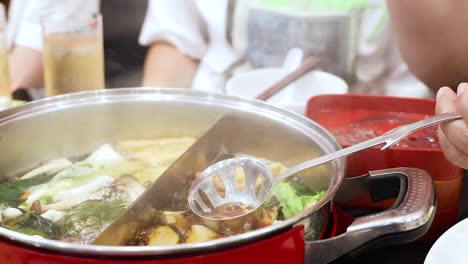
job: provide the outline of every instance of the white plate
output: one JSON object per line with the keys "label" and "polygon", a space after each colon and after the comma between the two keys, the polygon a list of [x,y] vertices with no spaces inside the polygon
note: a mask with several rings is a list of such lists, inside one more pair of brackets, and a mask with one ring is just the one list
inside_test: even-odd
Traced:
{"label": "white plate", "polygon": [[452,227],[443,234],[434,244],[431,248],[425,260],[424,264],[456,264],[461,263],[465,264],[468,263],[468,219],[465,219]]}

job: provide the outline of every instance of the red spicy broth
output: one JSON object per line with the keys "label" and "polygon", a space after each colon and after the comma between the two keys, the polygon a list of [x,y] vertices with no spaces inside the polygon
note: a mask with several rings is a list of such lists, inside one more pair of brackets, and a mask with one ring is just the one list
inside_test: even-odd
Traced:
{"label": "red spicy broth", "polygon": [[[388,112],[361,110],[350,111],[334,110],[322,110],[315,120],[331,131],[340,143],[345,146],[356,144],[383,134],[388,131],[399,126],[415,122],[429,117],[429,115],[415,113],[397,112]],[[437,126],[432,126],[413,133],[398,143],[395,147],[406,148],[431,149],[439,149],[440,147],[437,135]]]}

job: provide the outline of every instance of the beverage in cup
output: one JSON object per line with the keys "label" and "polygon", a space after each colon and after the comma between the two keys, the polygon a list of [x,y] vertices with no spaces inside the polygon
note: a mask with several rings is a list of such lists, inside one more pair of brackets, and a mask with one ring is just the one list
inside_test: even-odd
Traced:
{"label": "beverage in cup", "polygon": [[6,32],[7,25],[5,13],[5,7],[0,2],[0,109],[3,109],[9,106],[11,99],[10,82],[8,60],[8,53],[7,34],[7,30]]}
{"label": "beverage in cup", "polygon": [[88,90],[96,90],[105,88],[104,65],[103,39],[102,28],[102,18],[100,14],[94,13],[87,16],[78,16],[62,14],[56,14],[42,18],[43,44],[44,73],[45,91],[47,96],[51,96]]}

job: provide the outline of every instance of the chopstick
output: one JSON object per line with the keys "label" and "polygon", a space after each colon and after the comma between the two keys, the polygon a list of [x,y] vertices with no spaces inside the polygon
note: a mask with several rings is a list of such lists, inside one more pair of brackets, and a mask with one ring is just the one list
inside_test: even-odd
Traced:
{"label": "chopstick", "polygon": [[274,84],[257,96],[256,99],[265,101],[286,87],[290,84],[298,79],[306,73],[318,66],[319,60],[314,56],[309,56],[303,60],[300,66],[296,69]]}

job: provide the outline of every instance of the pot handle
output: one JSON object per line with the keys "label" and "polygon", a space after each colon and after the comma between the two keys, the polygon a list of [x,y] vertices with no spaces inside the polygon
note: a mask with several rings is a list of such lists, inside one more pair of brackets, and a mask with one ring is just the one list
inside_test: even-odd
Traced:
{"label": "pot handle", "polygon": [[365,247],[369,242],[373,241],[372,246],[376,247],[391,244],[398,244],[412,241],[420,237],[427,231],[435,213],[435,195],[433,182],[428,173],[420,169],[408,168],[398,168],[372,171],[367,175],[346,179],[343,184],[343,194],[337,195],[342,198],[359,195],[358,189],[362,192],[370,191],[372,197],[378,199],[385,199],[395,195],[395,186],[400,186],[396,189],[399,194],[394,206],[382,212],[356,218],[347,229],[345,233],[333,238],[313,241],[306,241],[305,263],[328,263],[344,255]]}

